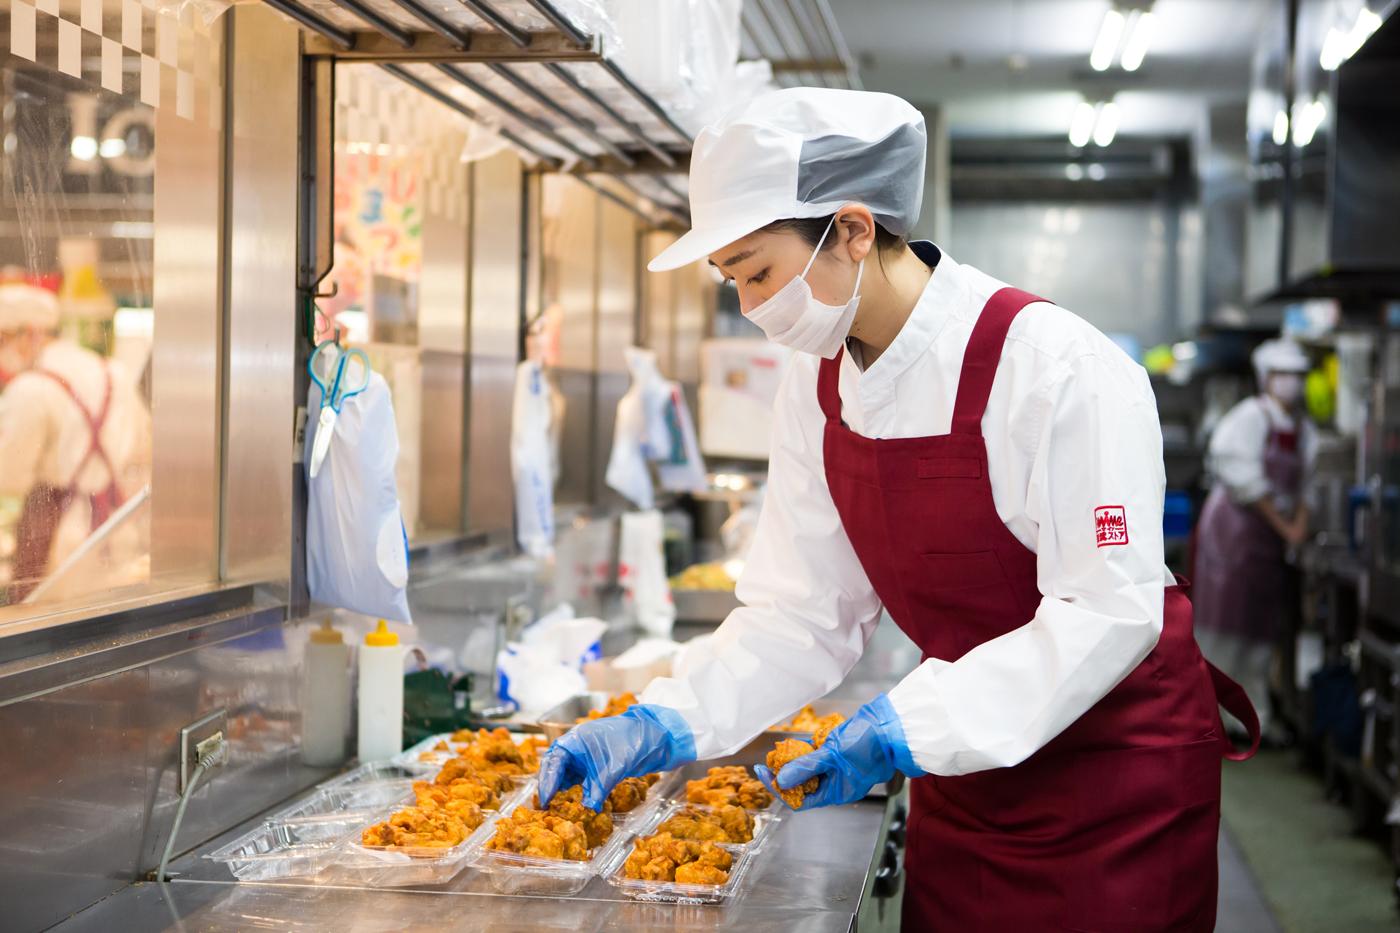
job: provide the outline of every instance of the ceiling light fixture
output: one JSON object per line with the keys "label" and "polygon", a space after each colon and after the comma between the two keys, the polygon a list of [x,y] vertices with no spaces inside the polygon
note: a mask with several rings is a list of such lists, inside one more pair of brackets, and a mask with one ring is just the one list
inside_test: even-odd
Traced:
{"label": "ceiling light fixture", "polygon": [[1081,100],[1076,107],[1069,129],[1069,141],[1075,148],[1081,148],[1087,145],[1092,138],[1098,113],[1095,105],[1085,100]]}
{"label": "ceiling light fixture", "polygon": [[1289,136],[1289,117],[1286,111],[1280,109],[1276,111],[1272,131],[1272,140],[1276,146],[1282,146],[1287,143]]}
{"label": "ceiling light fixture", "polygon": [[1092,140],[1096,146],[1103,147],[1110,145],[1116,135],[1119,119],[1118,106],[1111,100],[1100,105],[1092,134]]}
{"label": "ceiling light fixture", "polygon": [[1105,71],[1111,66],[1118,50],[1126,24],[1126,17],[1116,6],[1111,6],[1104,14],[1090,57],[1090,65],[1096,71]]}
{"label": "ceiling light fixture", "polygon": [[1149,10],[1145,10],[1134,17],[1134,21],[1130,25],[1120,58],[1120,65],[1125,71],[1134,72],[1140,67],[1146,55],[1155,31],[1156,22],[1154,14]]}

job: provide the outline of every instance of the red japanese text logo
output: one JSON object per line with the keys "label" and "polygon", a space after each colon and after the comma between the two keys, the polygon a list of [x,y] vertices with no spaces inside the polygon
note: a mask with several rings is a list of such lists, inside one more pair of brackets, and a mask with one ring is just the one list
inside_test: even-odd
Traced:
{"label": "red japanese text logo", "polygon": [[1095,509],[1095,520],[1096,542],[1098,547],[1124,545],[1128,544],[1128,535],[1125,509],[1121,506],[1102,506]]}

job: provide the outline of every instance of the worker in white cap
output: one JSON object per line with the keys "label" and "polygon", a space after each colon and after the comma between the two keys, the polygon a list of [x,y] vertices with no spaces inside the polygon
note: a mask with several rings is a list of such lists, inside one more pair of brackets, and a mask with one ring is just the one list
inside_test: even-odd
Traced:
{"label": "worker in white cap", "polygon": [[1303,543],[1308,533],[1308,509],[1302,495],[1305,466],[1315,451],[1315,432],[1302,410],[1304,379],[1311,365],[1305,351],[1291,339],[1276,339],[1263,342],[1251,356],[1259,391],[1235,405],[1216,426],[1209,443],[1206,468],[1214,483],[1199,520],[1194,568],[1195,594],[1199,635],[1205,654],[1243,684],[1266,726],[1269,706],[1269,674],[1281,625],[1292,602],[1286,551]]}
{"label": "worker in white cap", "polygon": [[707,258],[737,290],[741,311],[773,340],[798,351],[777,395],[767,494],[738,595],[742,604],[709,639],[681,655],[672,677],[654,680],[626,714],[580,724],[555,743],[541,764],[540,797],[580,782],[591,806],[620,778],[730,753],[837,685],[854,666],[884,611],[922,648],[924,663],[829,734],[820,748],[760,777],[782,789],[817,780],[802,808],[853,802],[900,771],[912,778],[904,920],[906,930],[1212,930],[1215,910],[1221,756],[1244,757],[1227,746],[1216,701],[1252,723],[1244,692],[1204,663],[1192,634],[1190,601],[1163,564],[1163,440],[1147,374],[1101,333],[1072,313],[958,262],[931,242],[906,242],[920,211],[927,141],[920,112],[888,94],[802,88],[765,94],[696,139],[690,169],[692,229],[650,263],[658,271]]}
{"label": "worker in white cap", "polygon": [[[58,336],[59,312],[53,293],[26,283],[0,284],[0,496],[22,498],[23,506],[16,532],[16,549],[11,562],[8,602],[19,602],[99,528],[125,500],[150,480],[151,418],[136,386],[120,365]],[[58,600],[138,581],[147,574],[147,534],[136,521],[114,531],[79,572],[72,573],[48,591],[45,599]]]}

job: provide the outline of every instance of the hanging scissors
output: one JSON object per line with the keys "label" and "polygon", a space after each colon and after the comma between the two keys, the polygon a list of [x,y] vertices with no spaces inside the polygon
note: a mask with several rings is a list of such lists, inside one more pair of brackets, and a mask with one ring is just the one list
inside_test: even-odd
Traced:
{"label": "hanging scissors", "polygon": [[316,347],[308,361],[308,372],[312,380],[321,390],[321,408],[310,463],[310,477],[316,478],[328,452],[338,417],[345,399],[363,392],[368,387],[370,370],[368,358],[361,349],[344,349],[333,341],[325,341]]}

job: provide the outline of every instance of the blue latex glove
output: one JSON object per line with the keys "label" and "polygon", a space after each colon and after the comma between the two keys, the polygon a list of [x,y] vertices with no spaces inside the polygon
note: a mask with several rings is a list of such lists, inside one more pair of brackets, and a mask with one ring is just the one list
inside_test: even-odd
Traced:
{"label": "blue latex glove", "polygon": [[550,746],[540,763],[538,793],[542,806],[546,806],[557,792],[582,783],[584,805],[598,811],[615,785],[624,778],[670,769],[695,760],[696,752],[693,734],[681,715],[673,709],[656,705],[635,705],[620,715],[587,721],[577,725]]}
{"label": "blue latex glove", "polygon": [[[874,785],[890,780],[897,770],[915,778],[925,773],[914,764],[900,721],[887,695],[883,694],[864,706],[851,718],[832,731],[818,750],[794,760],[783,767],[776,787],[791,789],[814,777],[820,778],[817,789],[805,796],[801,810],[854,802],[863,799]],[[772,770],[757,764],[755,771],[759,779],[776,794]]]}

